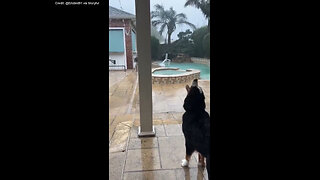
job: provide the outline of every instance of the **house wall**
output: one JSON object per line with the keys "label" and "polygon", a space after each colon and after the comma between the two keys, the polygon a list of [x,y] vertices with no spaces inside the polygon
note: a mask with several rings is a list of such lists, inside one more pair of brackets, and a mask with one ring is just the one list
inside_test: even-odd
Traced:
{"label": "house wall", "polygon": [[[110,53],[109,51],[109,59],[116,60],[116,65],[126,65],[126,58],[124,53]],[[124,70],[123,69],[122,67],[112,67],[112,70],[120,69]],[[112,64],[109,60],[109,65],[113,65]]]}
{"label": "house wall", "polygon": [[127,69],[132,69],[134,68],[133,59],[132,45],[131,32],[132,29],[131,24],[131,20],[113,19],[109,19],[109,27],[124,27],[125,31],[125,40],[126,48],[125,46],[126,56],[126,61]]}

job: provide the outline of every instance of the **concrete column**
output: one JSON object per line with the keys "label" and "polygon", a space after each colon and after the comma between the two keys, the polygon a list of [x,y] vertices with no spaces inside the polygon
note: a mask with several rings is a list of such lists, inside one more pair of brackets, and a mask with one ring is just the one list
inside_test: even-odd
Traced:
{"label": "concrete column", "polygon": [[150,0],[135,0],[136,12],[136,34],[137,42],[138,62],[139,92],[140,114],[140,125],[138,135],[139,137],[150,136],[155,136],[155,131],[153,126],[152,115],[153,110],[152,107],[152,86],[151,63],[151,32],[150,27],[151,29],[150,20]]}

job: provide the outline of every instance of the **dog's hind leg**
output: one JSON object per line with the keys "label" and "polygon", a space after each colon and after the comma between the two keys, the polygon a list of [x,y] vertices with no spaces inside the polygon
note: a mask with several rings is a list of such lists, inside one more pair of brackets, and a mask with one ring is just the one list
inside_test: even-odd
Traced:
{"label": "dog's hind leg", "polygon": [[198,166],[200,166],[205,167],[204,156],[202,156],[202,154],[198,152],[198,161],[199,159]]}
{"label": "dog's hind leg", "polygon": [[182,160],[181,166],[183,167],[187,167],[189,164],[190,159],[193,152],[194,152],[194,148],[188,144],[187,140],[186,142],[186,154],[185,159]]}

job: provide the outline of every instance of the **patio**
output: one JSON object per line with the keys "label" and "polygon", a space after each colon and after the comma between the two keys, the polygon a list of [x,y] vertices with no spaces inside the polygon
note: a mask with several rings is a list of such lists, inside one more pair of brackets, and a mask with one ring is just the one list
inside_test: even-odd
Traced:
{"label": "patio", "polygon": [[[180,164],[185,155],[184,139],[181,128],[181,119],[184,112],[183,106],[183,102],[186,95],[185,84],[157,85],[152,85],[151,68],[151,48],[150,44],[151,40],[150,34],[150,1],[135,1],[137,41],[137,49],[139,58],[139,62],[138,72],[132,71],[123,73],[129,73],[122,76],[118,72],[114,76],[112,71],[109,71],[109,80],[113,81],[109,89],[109,179],[148,179],[207,179],[206,171],[201,167],[197,167],[196,159],[194,154],[190,163],[190,168],[182,168]],[[209,81],[200,81],[199,84],[203,89],[206,97],[207,109],[210,110],[209,94],[210,90]],[[191,78],[188,84],[191,85]]]}
{"label": "patio", "polygon": [[[190,163],[190,168],[182,168],[180,164],[185,155],[184,139],[181,128],[182,118],[184,111],[182,105],[186,95],[185,84],[157,85],[152,85],[153,111],[153,123],[156,133],[156,137],[150,137],[138,138],[138,128],[140,124],[139,107],[139,88],[137,78],[137,72],[133,71],[109,71],[110,84],[109,93],[109,178],[112,179],[170,179],[207,179],[207,173],[205,169],[197,166],[197,153],[194,154]],[[210,113],[210,88],[209,81],[203,81],[199,80],[199,85],[203,88],[206,98],[207,111]]]}
{"label": "patio", "polygon": [[138,133],[137,126],[132,126],[126,146],[126,150],[123,152],[119,152],[109,153],[109,179],[118,180],[116,179],[131,180],[143,179],[148,180],[161,180],[165,179],[170,180],[179,180],[183,179],[194,180],[207,180],[207,173],[206,169],[197,165],[197,153],[194,153],[190,162],[189,168],[182,168],[180,165],[182,159],[185,155],[184,138],[181,129],[181,124],[161,124],[155,125],[156,131],[156,137],[144,138],[138,138],[137,131]]}

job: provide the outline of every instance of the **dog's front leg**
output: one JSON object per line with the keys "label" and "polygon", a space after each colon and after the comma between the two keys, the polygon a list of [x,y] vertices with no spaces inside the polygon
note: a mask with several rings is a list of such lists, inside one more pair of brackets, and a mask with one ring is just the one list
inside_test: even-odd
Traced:
{"label": "dog's front leg", "polygon": [[189,164],[189,160],[190,162],[191,155],[187,155],[186,154],[185,159],[182,160],[181,166],[183,167],[187,167]]}

